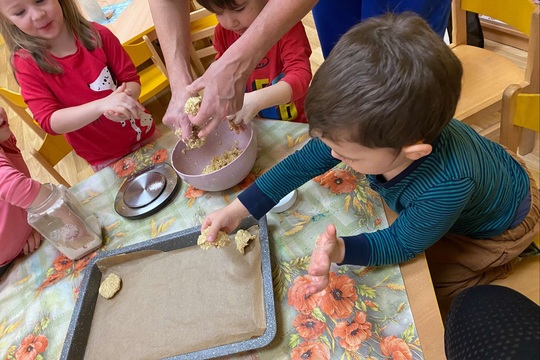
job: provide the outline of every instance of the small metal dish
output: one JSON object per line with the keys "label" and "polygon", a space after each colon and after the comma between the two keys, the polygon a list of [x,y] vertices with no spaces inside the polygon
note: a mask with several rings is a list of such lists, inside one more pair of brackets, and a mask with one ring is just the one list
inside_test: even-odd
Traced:
{"label": "small metal dish", "polygon": [[145,217],[155,213],[168,204],[178,188],[181,181],[173,168],[169,165],[165,163],[160,163],[148,167],[137,172],[128,177],[120,189],[115,199],[114,206],[116,212],[121,216],[132,219],[136,219]]}

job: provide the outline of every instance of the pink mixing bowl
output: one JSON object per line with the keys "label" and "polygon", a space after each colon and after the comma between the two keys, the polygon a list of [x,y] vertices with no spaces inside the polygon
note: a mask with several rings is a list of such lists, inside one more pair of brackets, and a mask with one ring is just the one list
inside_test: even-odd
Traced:
{"label": "pink mixing bowl", "polygon": [[[183,151],[187,146],[180,140],[175,146],[172,156],[172,165],[181,178],[186,182],[196,188],[207,191],[220,191],[228,189],[240,183],[249,173],[253,167],[257,156],[257,139],[251,126],[245,126],[245,130],[238,132],[229,129],[229,125],[227,121],[223,121],[218,127],[207,136],[205,145],[200,148]],[[226,151],[230,150],[235,143],[237,140],[237,148],[244,151],[234,160],[224,167],[211,173],[202,175],[201,174],[204,168],[209,164],[216,155],[220,156]]]}

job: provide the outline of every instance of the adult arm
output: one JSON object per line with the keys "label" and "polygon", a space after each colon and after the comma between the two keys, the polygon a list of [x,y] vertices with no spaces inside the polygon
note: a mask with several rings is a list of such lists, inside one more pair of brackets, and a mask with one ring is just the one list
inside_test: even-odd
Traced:
{"label": "adult arm", "polygon": [[190,36],[189,0],[149,0],[150,8],[161,47],[167,68],[171,90],[171,99],[166,112],[163,118],[163,123],[173,129],[181,128],[184,137],[190,134],[190,120],[184,112],[184,106],[186,101],[191,95],[185,88],[193,81],[192,77],[189,54]]}
{"label": "adult arm", "polygon": [[[211,65],[201,77],[188,86],[187,91],[195,93],[204,89],[204,97],[198,115],[191,121],[197,125],[203,127],[199,135],[204,136],[217,127],[220,121],[224,120],[226,116],[234,114],[242,108],[245,85],[251,72],[268,51],[290,28],[304,17],[316,3],[318,0],[299,0],[295,1],[283,0],[270,0],[245,33],[216,61]],[[167,2],[167,0],[154,0],[154,2]]]}

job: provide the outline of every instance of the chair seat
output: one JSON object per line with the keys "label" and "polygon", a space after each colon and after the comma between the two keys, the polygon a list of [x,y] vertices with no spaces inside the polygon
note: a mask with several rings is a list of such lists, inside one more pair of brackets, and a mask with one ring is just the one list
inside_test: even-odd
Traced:
{"label": "chair seat", "polygon": [[154,96],[155,96],[169,85],[168,81],[164,74],[161,72],[159,68],[153,66],[144,69],[139,72],[140,80],[142,85],[141,88],[141,93],[139,97],[139,100],[142,104]]}
{"label": "chair seat", "polygon": [[451,48],[455,54],[462,62],[464,71],[463,75],[461,96],[456,109],[455,118],[461,120],[465,120],[472,115],[476,114],[485,109],[491,111],[490,107],[500,103],[502,98],[502,94],[509,84],[518,84],[524,81],[526,73],[511,61],[502,56],[487,50],[481,48],[465,45],[461,45]]}

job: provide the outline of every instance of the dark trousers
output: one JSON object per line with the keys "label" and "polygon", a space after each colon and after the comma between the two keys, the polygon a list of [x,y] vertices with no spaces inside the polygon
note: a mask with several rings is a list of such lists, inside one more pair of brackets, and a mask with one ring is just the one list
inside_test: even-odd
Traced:
{"label": "dark trousers", "polygon": [[540,307],[523,295],[509,288],[495,285],[479,285],[462,291],[452,302],[445,324],[445,352],[448,360],[476,360],[481,359],[532,360],[540,359]]}

